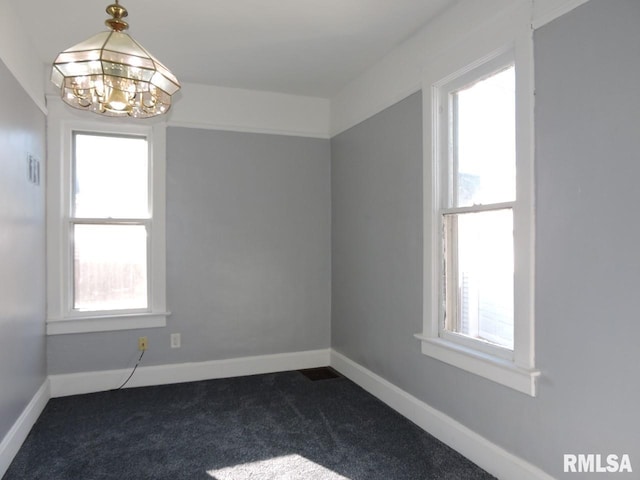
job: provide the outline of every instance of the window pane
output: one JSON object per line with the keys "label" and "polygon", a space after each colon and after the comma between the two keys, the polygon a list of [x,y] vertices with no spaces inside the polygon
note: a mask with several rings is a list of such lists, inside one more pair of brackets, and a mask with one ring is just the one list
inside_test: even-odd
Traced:
{"label": "window pane", "polygon": [[470,337],[484,340],[513,350],[514,293],[513,288],[514,269],[513,254],[513,217],[511,208],[503,210],[474,213],[445,215],[445,225],[447,253],[446,260],[447,290],[447,312],[456,312],[452,318],[447,318],[447,329]]}
{"label": "window pane", "polygon": [[148,193],[149,174],[147,138],[141,137],[122,137],[105,135],[76,133],[74,137],[74,174],[73,209],[75,217],[94,218],[145,218],[149,216]]}
{"label": "window pane", "polygon": [[454,185],[453,206],[466,206],[515,201],[515,68],[512,66],[453,94],[454,116]]}
{"label": "window pane", "polygon": [[141,309],[147,308],[147,236],[146,227],[142,225],[74,225],[74,309],[85,311]]}

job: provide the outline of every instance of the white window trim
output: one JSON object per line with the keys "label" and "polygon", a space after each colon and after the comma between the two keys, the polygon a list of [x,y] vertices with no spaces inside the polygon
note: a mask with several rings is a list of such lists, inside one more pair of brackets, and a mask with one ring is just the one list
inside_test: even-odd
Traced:
{"label": "white window trim", "polygon": [[[49,115],[48,120],[47,222],[47,335],[123,330],[166,326],[166,317],[171,314],[166,309],[166,124],[158,122],[144,124],[89,117],[87,112],[75,113],[56,98],[48,98]],[[151,174],[150,188],[153,210],[152,214],[149,259],[149,308],[144,311],[97,312],[93,314],[86,312],[74,312],[71,305],[71,267],[68,229],[71,197],[72,157],[72,132],[82,132],[146,136],[149,142]]]}
{"label": "white window trim", "polygon": [[[535,367],[534,328],[534,173],[533,109],[534,101],[533,44],[530,11],[527,5],[520,5],[474,31],[462,41],[429,61],[423,72],[423,132],[424,150],[423,179],[424,203],[423,332],[415,336],[422,341],[422,352],[426,355],[531,396],[536,396],[536,380],[540,373]],[[440,326],[443,317],[442,266],[442,237],[440,227],[441,192],[437,188],[441,177],[440,164],[441,154],[439,150],[441,131],[447,125],[440,125],[439,116],[441,88],[479,67],[511,52],[516,66],[516,180],[517,198],[513,205],[515,269],[514,282],[514,348],[512,356],[492,354],[490,349],[474,348],[473,344],[453,341],[449,335],[441,335]]]}

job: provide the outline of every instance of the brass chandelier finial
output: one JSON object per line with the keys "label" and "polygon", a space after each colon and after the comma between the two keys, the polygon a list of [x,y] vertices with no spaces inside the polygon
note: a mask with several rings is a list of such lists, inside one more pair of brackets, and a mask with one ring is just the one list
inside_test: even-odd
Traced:
{"label": "brass chandelier finial", "polygon": [[119,0],[115,0],[115,3],[110,5],[106,8],[106,13],[110,15],[113,18],[105,20],[105,25],[107,25],[111,30],[120,32],[128,29],[129,27],[128,23],[122,20],[122,18],[127,17],[128,13],[127,9],[119,4]]}

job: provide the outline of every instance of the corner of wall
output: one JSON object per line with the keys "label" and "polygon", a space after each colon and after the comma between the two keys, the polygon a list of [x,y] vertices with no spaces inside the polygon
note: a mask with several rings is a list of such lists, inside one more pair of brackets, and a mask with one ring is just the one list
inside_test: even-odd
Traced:
{"label": "corner of wall", "polygon": [[20,416],[15,422],[10,430],[0,442],[0,479],[5,474],[26,438],[51,397],[49,380],[47,377],[24,410]]}

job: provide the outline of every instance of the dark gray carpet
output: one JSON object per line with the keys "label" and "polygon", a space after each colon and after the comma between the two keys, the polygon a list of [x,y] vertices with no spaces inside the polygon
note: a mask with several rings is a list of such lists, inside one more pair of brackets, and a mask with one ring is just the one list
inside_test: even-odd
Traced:
{"label": "dark gray carpet", "polygon": [[182,479],[223,480],[352,480],[489,479],[494,478],[343,377],[312,381],[297,371],[274,374],[132,389],[54,399],[49,402],[6,474],[4,480]]}

